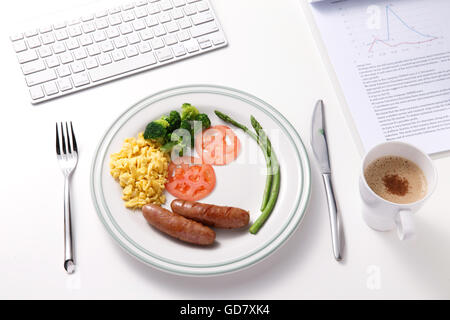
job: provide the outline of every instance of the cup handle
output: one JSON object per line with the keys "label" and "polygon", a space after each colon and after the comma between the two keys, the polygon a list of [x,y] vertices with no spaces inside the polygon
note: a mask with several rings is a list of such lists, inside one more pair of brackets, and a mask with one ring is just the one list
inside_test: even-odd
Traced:
{"label": "cup handle", "polygon": [[395,221],[397,228],[397,232],[400,239],[401,240],[406,240],[412,238],[415,234],[415,228],[413,218],[413,214],[411,210],[400,210],[397,214]]}

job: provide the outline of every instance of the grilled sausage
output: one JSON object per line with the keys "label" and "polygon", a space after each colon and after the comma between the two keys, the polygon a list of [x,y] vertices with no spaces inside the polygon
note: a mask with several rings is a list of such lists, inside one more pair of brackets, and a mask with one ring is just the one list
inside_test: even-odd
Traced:
{"label": "grilled sausage", "polygon": [[145,218],[148,222],[150,224],[159,230],[171,236],[183,241],[199,245],[209,245],[213,243],[215,239],[215,233],[212,229],[197,222],[186,218],[156,205],[148,204],[143,207],[142,211]]}
{"label": "grilled sausage", "polygon": [[171,205],[172,211],[185,217],[202,223],[211,226],[221,228],[238,228],[246,226],[249,222],[249,212],[239,208],[213,205],[177,199],[172,201]]}

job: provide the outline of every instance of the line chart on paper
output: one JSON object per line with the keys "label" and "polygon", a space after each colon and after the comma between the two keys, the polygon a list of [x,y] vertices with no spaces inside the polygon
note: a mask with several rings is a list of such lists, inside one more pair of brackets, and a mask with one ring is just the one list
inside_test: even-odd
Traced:
{"label": "line chart on paper", "polygon": [[[383,38],[379,38],[375,36],[373,40],[369,46],[369,52],[372,52],[375,48],[376,45],[384,45],[391,48],[400,46],[405,45],[417,45],[433,41],[438,39],[437,36],[421,32],[404,20],[390,5],[385,5],[385,16],[386,20],[385,22],[386,36]],[[400,26],[406,30],[401,33],[405,32],[409,32],[410,34],[405,41],[401,37],[397,38],[392,30],[391,23],[396,20]]]}

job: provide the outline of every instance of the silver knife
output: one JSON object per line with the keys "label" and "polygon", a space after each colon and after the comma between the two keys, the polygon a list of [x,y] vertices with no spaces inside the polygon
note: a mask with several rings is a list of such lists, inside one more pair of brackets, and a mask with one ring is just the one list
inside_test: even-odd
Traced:
{"label": "silver knife", "polygon": [[336,260],[339,261],[342,259],[341,237],[341,233],[336,203],[331,180],[331,169],[329,159],[324,112],[324,105],[322,100],[319,100],[316,104],[312,120],[311,144],[313,151],[321,172],[326,192],[328,205],[332,240],[333,252]]}

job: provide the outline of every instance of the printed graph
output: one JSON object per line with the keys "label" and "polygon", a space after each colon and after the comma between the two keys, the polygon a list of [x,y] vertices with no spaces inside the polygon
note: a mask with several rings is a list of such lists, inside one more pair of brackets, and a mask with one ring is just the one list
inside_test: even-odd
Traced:
{"label": "printed graph", "polygon": [[369,45],[369,52],[373,52],[377,46],[384,46],[392,48],[410,45],[417,45],[433,41],[438,39],[437,36],[423,32],[403,19],[390,5],[385,5],[385,36],[383,37],[374,36],[373,40]]}

